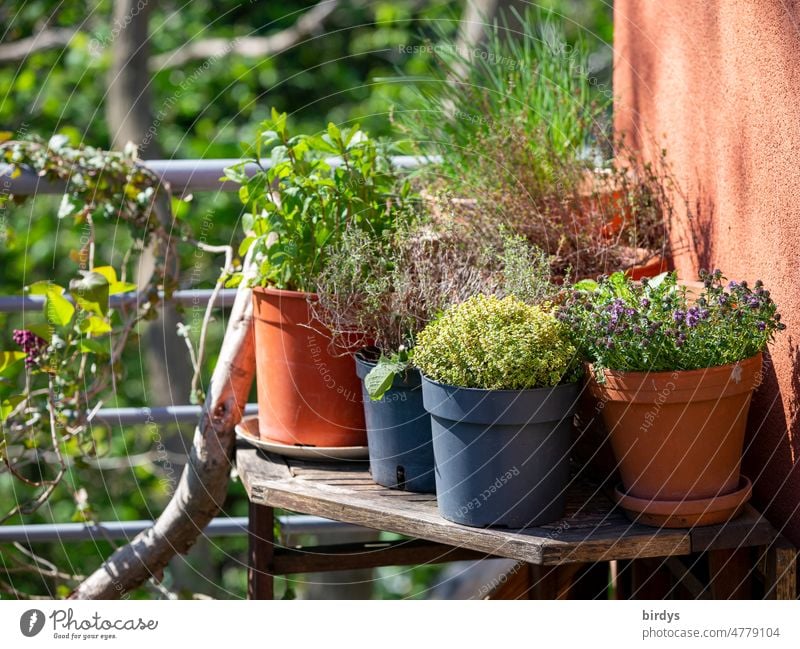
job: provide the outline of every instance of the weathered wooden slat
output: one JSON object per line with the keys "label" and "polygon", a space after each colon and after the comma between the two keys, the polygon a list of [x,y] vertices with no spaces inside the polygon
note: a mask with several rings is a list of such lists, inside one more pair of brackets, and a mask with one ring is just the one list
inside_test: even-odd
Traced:
{"label": "weathered wooden slat", "polygon": [[341,544],[317,546],[309,548],[287,548],[276,550],[273,560],[274,574],[281,575],[309,572],[335,571],[392,566],[431,564],[455,561],[491,558],[484,553],[417,539],[411,540]]}
{"label": "weathered wooden slat", "polygon": [[588,528],[575,524],[574,520],[566,519],[562,527],[536,528],[518,531],[470,528],[450,523],[439,516],[433,502],[409,502],[401,491],[381,490],[356,492],[343,486],[293,479],[266,481],[251,488],[251,496],[264,504],[304,513],[317,515],[375,528],[533,563],[552,565],[567,563],[688,553],[690,549],[688,534],[680,530],[661,530],[631,524],[618,515],[612,513],[614,524]]}
{"label": "weathered wooden slat", "polygon": [[776,538],[776,532],[766,518],[751,506],[749,504],[740,516],[724,524],[705,527],[694,528],[691,532],[691,543],[693,552],[712,550],[734,549],[747,546],[765,545],[770,543]]}
{"label": "weathered wooden slat", "polygon": [[250,499],[261,504],[329,518],[483,553],[546,566],[619,560],[633,560],[687,555],[693,552],[766,544],[774,538],[775,531],[756,510],[748,507],[741,517],[724,525],[689,530],[653,528],[630,522],[612,503],[602,487],[575,477],[567,493],[566,518],[548,525],[524,530],[485,529],[465,527],[448,522],[438,515],[435,496],[382,488],[371,480],[366,463],[325,463],[283,459],[242,449],[237,462]]}

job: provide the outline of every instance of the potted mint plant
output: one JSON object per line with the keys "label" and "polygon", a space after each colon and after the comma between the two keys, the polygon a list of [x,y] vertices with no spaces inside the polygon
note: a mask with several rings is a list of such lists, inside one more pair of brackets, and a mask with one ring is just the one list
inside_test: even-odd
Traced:
{"label": "potted mint plant", "polygon": [[568,480],[572,419],[579,392],[575,351],[561,325],[547,307],[526,304],[514,296],[502,298],[478,295],[444,312],[419,334],[412,358],[423,375],[423,399],[426,410],[431,414],[439,511],[444,518],[464,525],[521,528],[552,522],[563,515]]}
{"label": "potted mint plant", "polygon": [[[273,110],[271,119],[262,124],[254,144],[247,151],[243,160],[225,171],[228,179],[241,183],[240,196],[247,208],[243,223],[247,235],[239,252],[252,248],[258,271],[253,281],[260,436],[283,443],[319,446],[352,446],[365,444],[364,419],[360,388],[349,354],[365,344],[361,331],[348,331],[349,341],[344,350],[333,350],[330,332],[313,315],[315,281],[328,265],[328,253],[347,231],[364,232],[378,238],[396,226],[409,185],[400,180],[380,147],[356,126],[341,130],[332,123],[322,135],[290,135],[286,125],[287,116]],[[256,165],[257,172],[249,178],[245,170],[248,165]],[[261,164],[264,158],[270,161],[269,167]]]}
{"label": "potted mint plant", "polygon": [[751,483],[740,471],[746,423],[752,393],[760,384],[763,350],[776,333],[784,328],[774,302],[762,283],[730,282],[726,287],[720,270],[701,274],[703,289],[690,294],[670,272],[637,284],[620,272],[597,281],[580,281],[560,309],[559,317],[572,333],[573,342],[592,369],[587,378],[593,395],[602,403],[602,415],[622,479],[616,498],[631,518],[654,525],[676,527],[720,523],[736,515],[751,496]]}

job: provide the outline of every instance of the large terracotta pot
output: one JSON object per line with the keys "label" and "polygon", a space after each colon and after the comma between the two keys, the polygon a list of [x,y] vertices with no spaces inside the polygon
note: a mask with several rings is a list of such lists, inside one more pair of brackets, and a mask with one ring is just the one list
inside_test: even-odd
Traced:
{"label": "large terracotta pot", "polygon": [[[741,477],[740,470],[747,417],[753,390],[760,384],[762,358],[760,354],[737,363],[705,369],[670,372],[622,372],[606,370],[604,385],[590,378],[591,389],[595,397],[603,403],[602,414],[623,483],[623,490],[618,493],[620,504],[635,513],[648,515],[657,510],[663,513],[650,518],[649,522],[673,526],[719,522],[735,514],[750,495],[749,482]],[[707,500],[700,517],[680,517],[682,505],[691,510],[691,503]],[[734,508],[725,512],[717,511],[714,500],[728,496],[724,501],[730,505],[730,495],[742,494]],[[676,510],[671,518],[663,515],[665,501],[674,503]]]}
{"label": "large terracotta pot", "polygon": [[[313,294],[256,287],[253,292],[260,438],[293,445],[328,446],[355,446],[366,445],[364,414],[360,382],[354,370],[353,361],[347,349],[340,349],[332,354],[330,334],[312,315],[308,301],[316,298]],[[353,350],[364,341],[355,341]]]}

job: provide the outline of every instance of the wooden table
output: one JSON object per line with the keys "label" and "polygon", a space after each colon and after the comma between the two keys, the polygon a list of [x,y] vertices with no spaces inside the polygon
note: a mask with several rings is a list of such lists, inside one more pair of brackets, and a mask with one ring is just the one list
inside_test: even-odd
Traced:
{"label": "wooden table", "polygon": [[[236,455],[236,467],[250,500],[249,597],[271,599],[275,575],[396,565],[410,565],[492,557],[512,558],[519,563],[485,595],[498,598],[541,598],[605,596],[609,562],[615,562],[616,597],[760,597],[796,599],[796,549],[785,541],[762,515],[749,505],[741,516],[727,524],[693,529],[660,529],[632,523],[611,502],[602,488],[579,475],[574,477],[568,492],[566,517],[552,524],[518,531],[467,527],[446,521],[438,515],[435,496],[387,489],[372,482],[367,462],[321,463],[288,459],[258,451],[240,441]],[[274,508],[309,514],[403,535],[408,539],[377,544],[351,544],[297,548],[276,547],[273,534]]]}

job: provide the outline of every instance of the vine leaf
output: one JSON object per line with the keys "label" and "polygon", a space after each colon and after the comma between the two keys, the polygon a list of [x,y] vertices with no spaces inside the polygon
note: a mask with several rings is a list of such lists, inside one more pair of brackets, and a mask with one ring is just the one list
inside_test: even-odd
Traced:
{"label": "vine leaf", "polygon": [[26,354],[22,352],[12,351],[0,351],[0,372],[3,371],[15,363],[25,358]]}
{"label": "vine leaf", "polygon": [[20,395],[12,395],[7,399],[0,402],[0,422],[4,421],[13,410],[20,402],[24,400],[24,397]]}
{"label": "vine leaf", "polygon": [[92,353],[100,355],[108,355],[109,351],[106,345],[96,339],[90,339],[89,338],[80,340],[79,351],[85,353]]}
{"label": "vine leaf", "polygon": [[55,287],[55,289],[47,292],[43,311],[47,322],[55,326],[66,326],[71,320],[75,311],[75,307],[57,290],[61,287]]}
{"label": "vine leaf", "polygon": [[91,271],[84,275],[84,277],[78,280],[72,280],[69,285],[70,289],[70,293],[81,307],[86,310],[101,316],[105,316],[108,310],[109,292],[109,281],[102,273]]}
{"label": "vine leaf", "polygon": [[127,282],[113,282],[109,287],[109,295],[113,295],[121,293],[125,293],[137,290],[137,285],[133,283]]}
{"label": "vine leaf", "polygon": [[82,333],[93,335],[102,335],[106,333],[110,333],[112,329],[111,325],[105,320],[97,316],[91,316],[80,321],[80,329]]}
{"label": "vine leaf", "polygon": [[100,266],[92,268],[92,272],[100,274],[105,277],[110,285],[117,283],[118,281],[115,269],[111,266]]}

